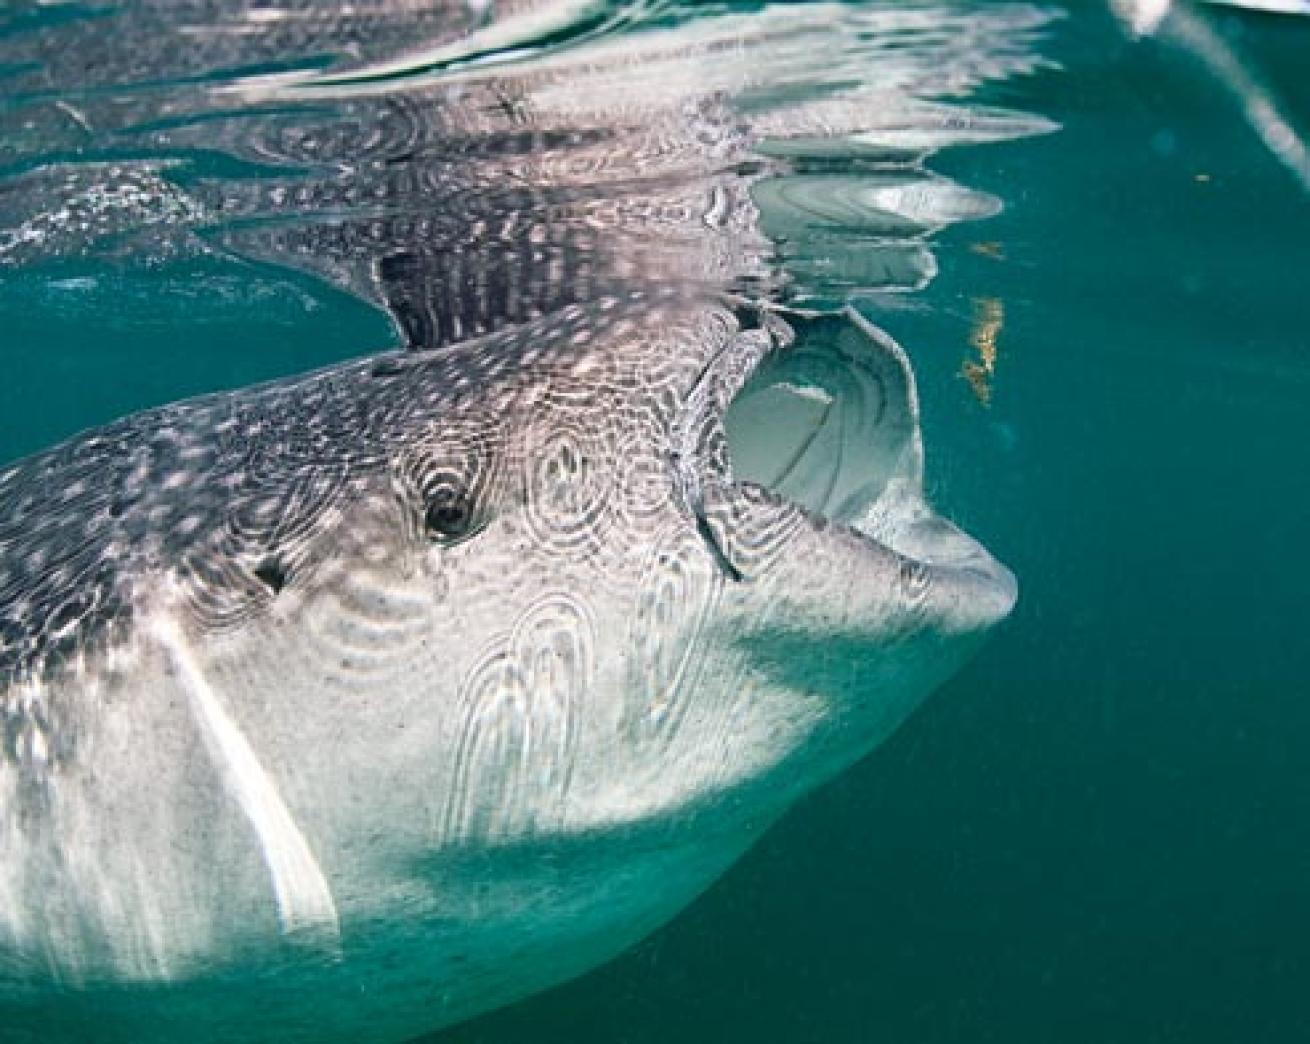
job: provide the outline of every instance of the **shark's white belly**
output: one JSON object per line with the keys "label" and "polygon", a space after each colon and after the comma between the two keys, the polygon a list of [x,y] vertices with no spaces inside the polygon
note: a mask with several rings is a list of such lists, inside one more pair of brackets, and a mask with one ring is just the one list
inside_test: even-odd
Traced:
{"label": "shark's white belly", "polygon": [[[144,628],[117,668],[28,693],[56,715],[64,749],[0,765],[0,807],[13,810],[0,827],[0,1004],[30,1016],[39,1038],[77,1037],[80,1017],[131,1040],[225,1037],[323,1040],[325,1026],[342,1039],[395,1039],[467,1017],[599,964],[673,915],[742,852],[786,803],[785,786],[760,805],[718,799],[739,772],[730,751],[748,725],[727,701],[711,721],[701,709],[665,729],[676,706],[639,707],[643,700],[677,701],[679,680],[737,687],[743,701],[759,699],[734,662],[663,665],[659,649],[634,672],[632,655],[601,640],[589,611],[562,595],[544,595],[511,622],[471,617],[462,625],[490,638],[477,647],[438,641],[432,603],[413,596],[430,578],[415,576],[412,585],[356,579],[296,608],[295,624],[273,617],[227,639],[196,643],[165,613]],[[685,641],[700,611],[689,603],[668,638]],[[78,989],[52,1006],[51,979]],[[132,999],[150,995],[138,1024]],[[636,685],[652,671],[667,684]],[[120,1006],[121,1018],[93,1015]]]}

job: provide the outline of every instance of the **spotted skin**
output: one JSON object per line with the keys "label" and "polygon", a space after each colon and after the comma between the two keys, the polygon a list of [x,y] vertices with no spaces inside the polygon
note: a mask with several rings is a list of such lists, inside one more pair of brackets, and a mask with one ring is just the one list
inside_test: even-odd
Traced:
{"label": "spotted skin", "polygon": [[[671,386],[696,360],[660,359],[661,340],[636,333],[662,318],[660,307],[640,296],[577,306],[514,331],[436,352],[380,355],[304,376],[148,410],[79,436],[0,471],[0,679],[9,682],[55,674],[74,649],[82,656],[131,624],[157,578],[176,579],[198,627],[230,627],[266,607],[282,585],[314,571],[317,544],[328,538],[352,507],[369,496],[392,495],[419,517],[449,471],[449,481],[486,511],[510,495],[495,460],[508,449],[494,430],[486,431],[483,413],[512,414],[557,370],[591,357],[594,341],[627,331],[624,353],[649,355],[640,371],[653,390]],[[528,517],[535,541],[562,554],[578,539],[590,554],[608,535],[586,507],[553,499],[599,495],[570,470],[597,466],[589,451],[598,442],[595,431],[551,431],[538,460]],[[611,378],[599,367],[596,377],[568,393],[582,403],[603,390]],[[476,433],[459,416],[477,409]]]}

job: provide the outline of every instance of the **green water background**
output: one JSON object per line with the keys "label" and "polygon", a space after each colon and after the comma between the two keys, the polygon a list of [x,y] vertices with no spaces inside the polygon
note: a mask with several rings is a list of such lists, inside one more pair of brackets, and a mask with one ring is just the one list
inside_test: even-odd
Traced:
{"label": "green water background", "polygon": [[[432,1038],[433,1044],[642,1044],[713,1041],[1077,1044],[1084,1042],[1283,1042],[1310,1039],[1310,572],[1304,540],[1310,528],[1310,208],[1305,191],[1254,137],[1238,103],[1188,51],[1160,40],[1128,41],[1102,9],[1087,5],[1056,29],[1050,49],[1064,67],[994,90],[993,100],[1059,120],[1058,135],[939,157],[933,166],[1007,201],[1000,218],[943,232],[937,282],[879,320],[909,348],[920,377],[933,499],[1014,567],[1023,588],[1018,611],[982,655],[879,752],[801,805],[691,910],[624,957],[575,983]],[[211,263],[134,275],[46,270],[0,283],[0,459],[141,406],[311,367],[388,342],[386,322],[351,299],[281,270]],[[1304,133],[1310,133],[1310,24],[1292,19],[1212,12],[1205,20],[1257,68]],[[991,406],[983,407],[961,375],[980,298],[1002,302]]]}

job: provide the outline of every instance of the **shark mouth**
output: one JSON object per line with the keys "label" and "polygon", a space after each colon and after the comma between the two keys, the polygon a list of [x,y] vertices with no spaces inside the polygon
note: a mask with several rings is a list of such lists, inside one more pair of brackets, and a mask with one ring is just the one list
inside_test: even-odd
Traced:
{"label": "shark mouth", "polygon": [[908,357],[895,341],[852,308],[837,315],[805,322],[794,344],[787,349],[761,352],[747,375],[737,377],[722,414],[722,450],[710,466],[736,483],[750,482],[831,523],[844,526],[912,561],[939,572],[967,573],[984,580],[1010,603],[1015,595],[1014,577],[978,542],[931,510],[923,495],[923,451],[916,384]]}
{"label": "shark mouth", "polygon": [[735,479],[754,482],[826,519],[857,527],[872,507],[901,487],[921,490],[922,458],[917,395],[910,365],[901,347],[852,309],[843,316],[816,321],[789,350],[768,355],[730,404],[723,422]]}

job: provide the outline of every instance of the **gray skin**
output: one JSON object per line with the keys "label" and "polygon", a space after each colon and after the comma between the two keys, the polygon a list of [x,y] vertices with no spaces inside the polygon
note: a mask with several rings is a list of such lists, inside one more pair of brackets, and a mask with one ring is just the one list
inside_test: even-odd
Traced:
{"label": "gray skin", "polygon": [[[901,350],[854,314],[792,330],[768,311],[670,294],[605,298],[503,333],[427,351],[383,354],[286,381],[165,406],[84,434],[0,473],[0,993],[11,1038],[145,1041],[396,1040],[468,1017],[591,968],[667,920],[716,877],[797,798],[879,744],[1012,607],[1013,577],[978,545],[924,507],[915,390]],[[816,344],[844,359],[825,379]],[[734,474],[732,457],[777,491]]]}

